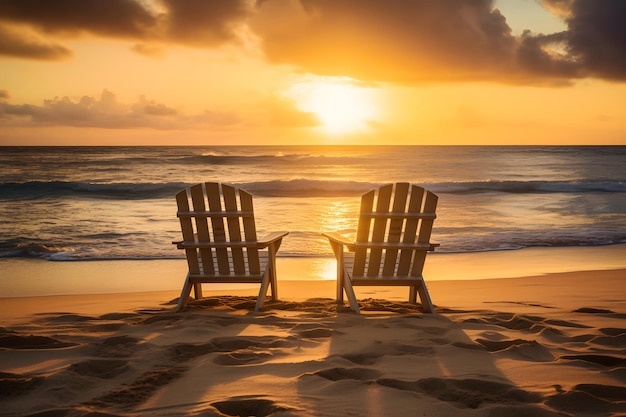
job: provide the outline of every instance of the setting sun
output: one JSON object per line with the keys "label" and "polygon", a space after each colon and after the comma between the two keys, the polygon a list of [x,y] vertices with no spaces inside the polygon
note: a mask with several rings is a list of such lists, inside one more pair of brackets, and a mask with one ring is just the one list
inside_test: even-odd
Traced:
{"label": "setting sun", "polygon": [[314,113],[317,117],[325,130],[329,133],[347,133],[359,130],[365,130],[377,114],[376,99],[374,95],[374,89],[357,86],[353,80],[339,77],[329,78],[320,78],[319,80],[305,81],[293,85],[286,94],[295,101],[299,110]]}

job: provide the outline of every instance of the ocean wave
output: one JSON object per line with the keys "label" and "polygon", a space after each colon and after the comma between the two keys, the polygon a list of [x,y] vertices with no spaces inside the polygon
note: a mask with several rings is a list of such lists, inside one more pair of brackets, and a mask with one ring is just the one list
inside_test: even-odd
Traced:
{"label": "ocean wave", "polygon": [[[53,181],[49,182],[34,181],[21,183],[13,182],[0,184],[0,200],[25,199],[34,199],[50,197],[67,197],[110,198],[124,200],[167,198],[171,197],[190,184],[179,182],[157,183],[98,183]],[[523,194],[528,193],[622,193],[626,192],[626,182],[614,180],[598,181],[493,181],[471,182],[445,182],[422,184],[425,188],[440,194],[505,193]],[[357,196],[377,187],[383,183],[351,181],[337,181],[297,179],[232,184],[256,195],[270,197],[281,197],[285,196],[296,197]]]}
{"label": "ocean wave", "polygon": [[178,157],[170,157],[163,160],[165,162],[188,165],[201,165],[205,166],[216,165],[216,166],[223,165],[257,166],[262,165],[285,166],[299,164],[304,164],[312,166],[343,165],[342,166],[364,163],[368,158],[348,156],[334,156],[318,155],[306,153],[286,153],[278,152],[274,154],[248,155],[221,153],[222,152],[209,152],[198,155],[194,155]]}
{"label": "ocean wave", "polygon": [[[171,251],[166,247],[154,246],[148,249],[143,245],[132,246],[125,245],[122,251],[103,246],[96,238],[89,244],[84,241],[82,246],[63,245],[36,239],[28,239],[18,238],[0,242],[0,259],[7,258],[20,258],[41,259],[53,261],[142,260],[159,260],[184,259],[184,254],[178,251]],[[526,239],[513,237],[508,233],[485,236],[472,236],[458,237],[439,235],[435,242],[442,243],[435,253],[468,253],[513,250],[536,247],[590,247],[626,244],[626,237],[623,233],[607,234],[568,236],[546,236],[534,238],[530,234]],[[309,251],[302,251],[300,246],[291,245],[287,241],[276,256],[284,258],[334,257],[326,241],[321,247],[308,247]]]}
{"label": "ocean wave", "polygon": [[39,240],[30,240],[21,238],[17,238],[1,242],[0,243],[0,258],[10,258],[14,257],[25,258],[38,258],[49,259],[58,254],[66,252],[66,249],[61,247],[56,246],[50,243]]}
{"label": "ocean wave", "polygon": [[517,194],[546,193],[579,193],[596,192],[619,193],[626,192],[626,182],[619,180],[590,181],[582,180],[575,180],[573,181],[496,181],[462,182],[435,183],[428,187],[433,192],[453,194],[490,192],[512,193]]}
{"label": "ocean wave", "polygon": [[187,185],[183,183],[95,183],[54,181],[48,182],[33,181],[21,183],[6,183],[0,184],[0,199],[10,200],[17,199],[36,199],[50,197],[77,197],[108,198],[125,200],[161,198],[174,195]]}

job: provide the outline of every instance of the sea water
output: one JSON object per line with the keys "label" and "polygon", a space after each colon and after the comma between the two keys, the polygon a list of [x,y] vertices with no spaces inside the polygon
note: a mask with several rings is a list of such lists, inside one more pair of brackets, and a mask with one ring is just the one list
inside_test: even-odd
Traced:
{"label": "sea water", "polygon": [[437,252],[468,252],[513,249],[537,246],[595,246],[626,242],[626,146],[244,146],[210,146],[198,147],[0,147],[0,257],[44,258],[51,260],[164,259],[184,257],[171,242],[181,238],[174,195],[184,187],[203,181],[225,182],[244,189],[253,195],[258,235],[280,230],[290,231],[279,251],[281,257],[331,257],[331,249],[321,232],[337,232],[353,238],[356,230],[360,195],[385,183],[408,182],[423,186],[440,196],[432,239],[441,245]]}

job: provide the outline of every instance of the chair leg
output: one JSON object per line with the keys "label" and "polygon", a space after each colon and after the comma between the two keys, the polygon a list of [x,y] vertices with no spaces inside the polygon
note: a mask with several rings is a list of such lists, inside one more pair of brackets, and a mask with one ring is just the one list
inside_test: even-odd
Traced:
{"label": "chair leg", "polygon": [[[268,247],[269,265],[268,264],[270,278],[271,288],[271,300],[277,300],[278,298],[277,273],[276,275],[276,252],[279,249],[272,244]],[[278,242],[278,246],[280,246],[280,242]]]}
{"label": "chair leg", "polygon": [[426,286],[425,282],[422,280],[421,284],[417,288],[418,293],[419,291],[420,298],[422,305],[423,311],[426,313],[434,313],[434,307],[431,300],[429,293]]}
{"label": "chair leg", "polygon": [[[190,280],[189,274],[188,273],[180,296],[176,311],[179,312],[186,306],[189,297],[193,286]],[[198,285],[200,284],[195,284]]]}
{"label": "chair leg", "polygon": [[268,288],[270,285],[270,275],[269,270],[266,270],[261,283],[260,288],[255,307],[255,311],[260,311],[264,304]]}
{"label": "chair leg", "polygon": [[197,301],[203,297],[202,292],[202,284],[200,283],[195,283],[193,286],[194,292],[194,296]]}
{"label": "chair leg", "polygon": [[346,278],[344,267],[344,262],[343,247],[335,244],[333,244],[333,251],[335,252],[336,260],[337,273],[336,292],[336,300],[337,304],[343,305],[343,300],[344,282]]}
{"label": "chair leg", "polygon": [[343,283],[345,291],[349,301],[350,307],[353,310],[358,314],[360,314],[360,311],[356,297],[350,278],[346,277],[344,273],[344,276]]}

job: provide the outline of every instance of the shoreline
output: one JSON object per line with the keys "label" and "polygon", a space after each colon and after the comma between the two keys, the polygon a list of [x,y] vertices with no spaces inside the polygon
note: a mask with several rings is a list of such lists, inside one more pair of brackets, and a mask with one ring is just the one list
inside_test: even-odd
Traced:
{"label": "shoreline", "polygon": [[[28,258],[2,258],[0,264],[4,276],[0,280],[0,299],[12,297],[126,293],[162,291],[180,291],[187,272],[186,260],[182,259],[150,260],[100,260],[78,261],[52,261]],[[425,282],[459,280],[506,279],[554,273],[595,270],[613,270],[626,268],[626,243],[615,245],[575,247],[536,247],[510,250],[464,253],[430,253],[427,257],[424,270]],[[279,285],[284,281],[335,281],[336,273],[335,257],[278,257],[277,259],[277,273]],[[216,288],[234,288],[227,284]]]}
{"label": "shoreline", "polygon": [[[437,311],[444,312],[447,308],[475,310],[498,307],[502,310],[508,311],[553,309],[558,304],[560,309],[571,310],[582,302],[587,307],[597,309],[616,309],[626,313],[626,299],[620,297],[626,293],[626,268],[618,269],[573,271],[512,278],[493,278],[469,280],[443,280],[426,282]],[[23,319],[27,320],[37,315],[62,312],[66,314],[98,315],[112,312],[161,309],[174,311],[181,290],[148,290],[144,291],[112,293],[47,295],[12,297],[0,297],[0,316],[5,324],[18,322]],[[336,283],[330,280],[283,280],[278,284],[279,302],[303,302],[310,299],[324,299],[334,302]],[[355,287],[358,300],[379,299],[402,303],[407,301],[408,287]],[[221,297],[257,297],[258,285],[243,285],[238,288],[229,287],[215,288],[204,285],[203,290],[204,298]],[[593,294],[592,301],[584,302],[586,293]],[[601,283],[602,288],[596,288],[596,283]]]}

